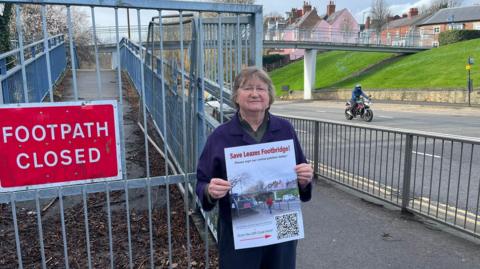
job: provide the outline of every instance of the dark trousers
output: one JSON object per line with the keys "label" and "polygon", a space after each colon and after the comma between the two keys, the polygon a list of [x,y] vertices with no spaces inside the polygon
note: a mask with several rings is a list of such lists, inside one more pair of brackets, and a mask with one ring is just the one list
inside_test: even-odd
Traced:
{"label": "dark trousers", "polygon": [[357,104],[356,100],[352,100],[354,99],[350,100],[350,111],[352,114],[356,114],[354,112],[357,105]]}
{"label": "dark trousers", "polygon": [[246,249],[234,250],[233,248],[229,249],[219,249],[220,256],[219,267],[221,269],[294,269],[296,261],[296,249],[297,241],[291,241],[283,243],[260,247]]}
{"label": "dark trousers", "polygon": [[296,252],[297,242],[296,240],[273,245],[244,249],[235,250],[234,247],[231,223],[229,228],[227,223],[218,224],[218,232],[219,264],[219,268],[222,269],[294,269],[296,262]]}

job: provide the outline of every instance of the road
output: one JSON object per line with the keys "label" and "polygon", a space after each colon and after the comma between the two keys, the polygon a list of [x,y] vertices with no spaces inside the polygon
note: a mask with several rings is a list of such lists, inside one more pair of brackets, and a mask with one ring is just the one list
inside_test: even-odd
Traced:
{"label": "road", "polygon": [[[410,188],[416,199],[411,201],[413,206],[454,222],[475,226],[475,217],[465,220],[465,212],[455,210],[459,208],[473,213],[478,212],[480,176],[480,143],[475,144],[454,142],[414,135],[412,153],[411,181]],[[397,201],[403,187],[405,146],[406,140],[404,135],[334,124],[321,124],[319,128],[319,152],[320,174],[338,181],[348,180],[348,184],[356,184],[356,186],[389,200]],[[279,114],[333,121],[345,124],[361,124],[374,127],[384,127],[436,133],[458,136],[465,136],[480,141],[480,108],[445,106],[383,104],[373,105],[374,119],[370,124],[356,119],[348,122],[344,117],[344,102],[308,101],[300,102],[278,102],[273,105],[271,111]],[[303,121],[293,121],[307,158],[313,159],[313,125]]]}
{"label": "road", "polygon": [[[457,135],[475,137],[480,137],[480,107],[468,107],[420,105],[407,105],[378,103],[373,103],[372,108],[374,112],[374,118],[372,122],[367,124],[376,127],[388,127]],[[344,106],[345,102],[327,101],[302,101],[298,102],[286,101],[280,101],[273,104],[271,110],[273,113],[277,113],[312,118],[320,120],[329,120],[340,121],[348,123],[344,116]],[[363,122],[355,119],[351,122]]]}

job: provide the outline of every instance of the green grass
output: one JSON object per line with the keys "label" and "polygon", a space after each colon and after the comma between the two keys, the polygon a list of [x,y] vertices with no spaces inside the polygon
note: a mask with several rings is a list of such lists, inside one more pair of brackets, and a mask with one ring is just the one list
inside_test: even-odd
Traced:
{"label": "green grass", "polygon": [[477,64],[473,65],[472,72],[472,77],[474,80],[474,84],[480,82],[480,39],[474,39],[437,48],[407,56],[394,63],[384,66],[380,70],[338,83],[336,87],[349,88],[360,81],[365,89],[372,88],[378,89],[399,88],[424,89],[432,89],[461,88],[466,87],[467,73],[465,67],[467,62],[467,58],[471,56],[476,60]]}
{"label": "green grass", "polygon": [[[391,57],[395,54],[385,53],[355,52],[333,51],[318,54],[316,61],[317,66],[316,75],[315,88],[327,87],[347,78],[353,74],[358,72],[374,64]],[[290,89],[297,90],[303,90],[304,76],[304,62],[302,60],[269,72],[276,89],[277,95],[281,94],[281,87],[284,85],[289,85]]]}

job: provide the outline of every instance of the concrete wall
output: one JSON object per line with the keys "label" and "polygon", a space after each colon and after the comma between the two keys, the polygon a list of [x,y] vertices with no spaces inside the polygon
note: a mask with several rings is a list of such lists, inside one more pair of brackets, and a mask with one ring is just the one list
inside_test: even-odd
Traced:
{"label": "concrete wall", "polygon": [[[445,89],[433,90],[396,89],[385,90],[383,89],[378,90],[374,89],[364,89],[367,94],[372,96],[373,100],[386,100],[412,102],[428,102],[451,103],[465,104],[468,103],[468,95],[466,90]],[[312,92],[312,100],[349,100],[351,97],[351,93],[352,89],[340,89],[338,90],[317,90]],[[282,100],[303,100],[303,91],[295,91],[289,96],[285,95],[278,98]],[[480,88],[476,88],[471,94],[471,104],[480,105]]]}

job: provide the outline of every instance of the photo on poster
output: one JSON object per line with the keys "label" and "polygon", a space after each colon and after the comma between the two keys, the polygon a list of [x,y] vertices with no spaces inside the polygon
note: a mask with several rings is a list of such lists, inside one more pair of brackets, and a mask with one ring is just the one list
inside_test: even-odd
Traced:
{"label": "photo on poster", "polygon": [[230,197],[235,248],[239,249],[273,244],[303,238],[303,221],[301,212],[299,192],[294,168],[296,164],[293,140],[285,140],[276,142],[259,144],[225,149],[227,172],[228,179],[232,186]]}

